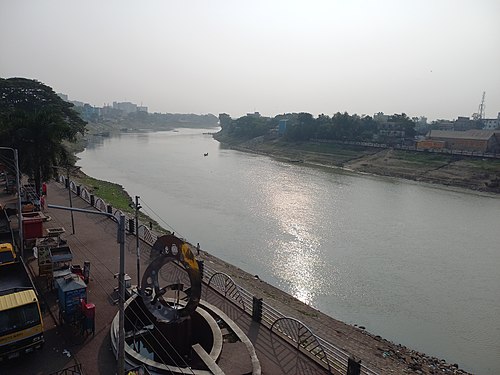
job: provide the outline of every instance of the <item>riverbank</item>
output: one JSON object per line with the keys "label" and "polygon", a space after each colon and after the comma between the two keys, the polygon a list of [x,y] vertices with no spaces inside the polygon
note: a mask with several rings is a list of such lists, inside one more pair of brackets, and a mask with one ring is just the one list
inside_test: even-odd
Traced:
{"label": "riverbank", "polygon": [[[411,373],[431,374],[435,373],[456,374],[466,374],[466,372],[458,369],[458,365],[449,364],[445,361],[419,352],[384,339],[368,332],[363,327],[347,324],[335,319],[304,303],[257,277],[206,252],[202,249],[200,257],[212,268],[230,275],[237,284],[247,290],[253,295],[261,297],[269,304],[287,316],[293,317],[301,321],[315,333],[359,359],[368,367],[377,371],[381,374],[392,373],[398,374]],[[124,198],[120,198],[115,204],[114,198],[127,193],[121,185],[110,184],[111,191],[104,200],[114,207]],[[105,190],[96,183],[100,180],[90,179],[91,187],[97,196]]]}
{"label": "riverbank", "polygon": [[493,160],[453,155],[446,155],[369,147],[333,143],[301,142],[290,143],[277,139],[266,139],[262,137],[244,141],[234,139],[218,133],[213,137],[226,147],[245,152],[257,153],[286,161],[320,166],[341,168],[357,172],[389,177],[399,178],[496,194],[500,194],[500,160]]}
{"label": "riverbank", "polygon": [[[109,148],[106,146],[109,157],[104,155],[99,155],[96,160],[97,164],[87,163],[90,159],[86,159],[82,156],[82,163],[85,167],[84,171],[95,171],[100,178],[107,178],[118,181],[131,189],[130,191],[142,196],[148,204],[156,210],[156,206],[152,206],[150,202],[159,202],[162,200],[171,199],[172,196],[176,197],[175,201],[169,204],[171,210],[163,211],[164,218],[175,227],[176,231],[184,234],[181,235],[195,243],[198,241],[202,243],[202,248],[206,246],[206,249],[215,250],[210,252],[217,255],[221,258],[239,267],[252,273],[250,276],[250,281],[254,274],[259,274],[261,280],[271,282],[278,287],[284,284],[277,284],[270,280],[276,280],[263,268],[262,269],[248,266],[248,262],[241,261],[246,255],[244,253],[251,249],[250,244],[244,244],[233,251],[224,251],[224,242],[228,243],[228,247],[232,244],[237,244],[240,238],[244,238],[239,235],[236,237],[235,232],[228,230],[227,228],[233,228],[229,225],[225,225],[223,226],[227,229],[220,231],[221,227],[219,220],[215,221],[208,218],[205,220],[201,221],[201,227],[205,227],[212,232],[218,233],[218,236],[225,237],[225,241],[215,241],[210,238],[208,239],[197,232],[197,228],[187,229],[192,226],[180,225],[176,222],[172,222],[169,218],[173,216],[175,212],[183,212],[183,217],[189,217],[197,214],[197,210],[203,210],[206,200],[193,199],[192,202],[195,208],[194,212],[181,210],[178,208],[183,208],[182,205],[177,206],[177,203],[183,202],[190,197],[194,196],[192,193],[186,197],[182,194],[174,194],[174,191],[170,188],[165,191],[162,188],[162,194],[158,194],[157,196],[146,194],[152,181],[151,179],[155,176],[155,169],[148,173],[142,173],[140,175],[140,180],[135,183],[129,183],[127,179],[121,178],[120,173],[114,173],[113,169],[116,167],[120,171],[120,160],[118,160],[105,164],[106,169],[103,169],[104,159],[109,160],[115,152],[119,156],[119,148],[113,147],[118,143],[114,142],[109,142]],[[297,169],[303,171],[307,175],[311,173],[321,172],[321,174],[328,171],[322,171],[323,168],[306,168],[302,167],[296,168],[290,168],[294,165],[290,163],[289,167],[282,163],[276,163],[271,161],[266,158],[254,157],[239,153],[232,152],[228,150],[218,150],[221,146],[216,142],[212,141],[211,136],[204,136],[200,135],[196,138],[190,139],[189,142],[190,149],[184,153],[180,153],[176,152],[175,155],[183,157],[181,158],[189,161],[192,156],[193,164],[186,166],[182,165],[182,166],[177,165],[178,168],[173,168],[175,165],[168,169],[161,169],[161,171],[168,172],[172,175],[181,176],[183,177],[178,181],[191,181],[192,183],[196,183],[200,181],[205,181],[201,178],[207,178],[207,184],[203,184],[203,188],[200,192],[207,191],[213,192],[215,188],[211,185],[209,185],[210,179],[208,173],[201,173],[212,170],[213,162],[222,161],[220,155],[230,155],[235,156],[230,160],[236,160],[236,167],[249,172],[250,164],[256,164],[253,162],[260,162],[264,164],[276,165],[281,170],[285,173],[289,169],[293,170]],[[408,329],[403,325],[399,331],[402,335],[394,335],[390,334],[386,336],[383,332],[387,332],[379,329],[368,320],[363,317],[353,317],[356,313],[355,308],[351,310],[353,318],[348,311],[346,314],[338,315],[335,313],[330,313],[331,316],[339,318],[341,316],[343,317],[340,319],[348,323],[347,327],[352,326],[356,323],[368,327],[369,331],[374,332],[392,340],[403,343],[408,346],[417,348],[421,351],[425,351],[427,347],[425,343],[420,342],[417,344],[413,344],[413,335],[414,331],[418,331],[418,326],[412,326],[414,327],[413,331]],[[165,147],[168,145],[169,149],[177,151],[176,144],[183,144],[183,148],[187,145],[178,138],[176,133],[171,133],[170,135],[166,135],[159,141],[160,134],[148,138],[152,148],[153,144],[157,147]],[[468,362],[459,354],[448,354],[450,351],[446,349],[442,350],[438,348],[437,350],[429,349],[428,352],[440,358],[446,358],[452,361],[456,361],[460,360],[462,365],[464,365]],[[144,142],[137,143],[138,149],[134,149],[135,142],[126,142],[127,147],[126,149],[129,154],[139,151],[141,147],[144,147]],[[384,181],[384,184],[393,185],[394,181],[388,181],[388,179],[370,178],[361,178],[357,177],[353,179],[358,182],[363,180],[379,182]],[[231,164],[225,163],[221,164],[217,163],[218,170],[222,171],[227,177],[228,171],[231,171]],[[132,170],[136,171],[147,168],[141,166],[141,162],[137,165],[128,160],[125,164]],[[237,180],[233,177],[233,185],[230,185],[238,192],[243,192],[247,191],[240,184],[236,184]],[[335,307],[331,307],[324,303],[320,309],[325,312],[335,310]],[[430,337],[432,337],[441,342],[446,340],[442,340],[431,332],[429,332],[428,341],[436,341]],[[157,159],[153,157],[146,158],[147,162],[144,166],[151,166]],[[236,202],[243,202],[245,198],[240,194],[236,194]],[[187,188],[190,192],[189,185],[183,183],[178,185],[182,191]],[[370,296],[379,296],[378,292],[374,290],[374,294],[366,295],[366,301],[370,300]],[[350,179],[354,178],[351,173],[340,173]],[[256,231],[254,226],[253,229],[250,233],[263,233],[261,228]],[[170,157],[168,158],[163,158],[163,160],[168,160],[172,163],[175,163],[175,159]],[[476,365],[471,365],[469,361],[467,369],[476,369]],[[271,178],[276,175],[276,169],[272,169],[270,174]],[[182,173],[181,169],[187,169],[191,172],[186,175]],[[420,309],[414,303],[412,307],[416,313]],[[239,212],[237,206],[235,204],[231,211],[234,212]],[[357,301],[357,306],[363,306],[364,301]],[[265,243],[262,248],[272,251],[272,247],[267,248]],[[209,151],[209,157],[204,157],[203,153]],[[352,159],[353,155],[346,155],[345,159]],[[449,189],[438,189],[446,194]],[[332,284],[331,290],[336,289],[336,284]],[[353,184],[352,188],[357,189],[358,184]],[[411,289],[412,283],[408,283],[407,287]],[[190,175],[195,175],[197,179],[190,178]],[[336,175],[337,171],[332,171],[331,175]],[[230,212],[224,213],[230,217],[232,217]],[[328,191],[329,187],[325,185],[324,190]],[[301,309],[303,305],[298,303],[298,308]],[[198,164],[199,165],[204,167],[201,169],[197,169]],[[273,181],[267,181],[266,186],[270,183]],[[331,280],[328,276],[324,280]],[[365,356],[361,354],[360,358],[364,358]],[[417,186],[421,184],[412,184],[411,185]],[[249,163],[243,163],[246,159]],[[199,194],[199,196],[205,197],[205,195]],[[412,317],[410,316],[408,322],[409,323]],[[87,162],[83,163],[84,159],[88,161]],[[254,281],[252,282],[258,285],[260,285]],[[329,288],[326,284],[324,288]],[[264,296],[266,302],[268,298]],[[356,356],[356,351],[352,353]],[[323,333],[320,329],[319,334]],[[368,359],[364,362],[369,363]],[[200,142],[196,141],[200,138]],[[469,194],[472,196],[477,194]],[[257,237],[253,239],[257,241]],[[357,288],[358,291],[363,290]],[[398,309],[394,309],[395,313]],[[445,309],[437,309],[441,311]],[[400,321],[404,321],[404,317]],[[349,331],[346,335],[350,335]],[[442,337],[446,337],[443,333]],[[443,342],[443,346],[447,344]],[[364,340],[363,335],[361,340]],[[389,352],[386,352],[387,357]],[[394,324],[399,323],[395,321]],[[399,351],[397,348],[395,352]],[[151,176],[148,174],[153,173]],[[426,187],[424,190],[428,190]],[[168,225],[166,228],[170,228]],[[402,337],[400,339],[396,337]],[[384,354],[382,351],[382,357]],[[90,154],[86,156],[91,156]],[[252,237],[256,235],[251,235]]]}

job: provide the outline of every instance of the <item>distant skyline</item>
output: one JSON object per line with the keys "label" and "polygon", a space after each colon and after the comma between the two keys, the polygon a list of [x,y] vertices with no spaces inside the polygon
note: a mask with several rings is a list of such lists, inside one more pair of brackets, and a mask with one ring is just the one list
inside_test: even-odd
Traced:
{"label": "distant skyline", "polygon": [[495,118],[500,110],[500,0],[437,0],[403,1],[399,0],[251,1],[129,1],[123,0],[72,2],[57,0],[32,1],[0,0],[0,78],[23,77],[36,79],[75,100],[101,107],[106,103],[129,101],[147,106],[150,112],[195,113],[228,113],[234,118],[256,110],[266,117],[288,112],[308,112],[314,115],[344,112],[372,115],[380,111],[388,114],[404,112],[410,116],[426,116],[431,120],[470,116],[477,111],[485,90],[485,116]]}

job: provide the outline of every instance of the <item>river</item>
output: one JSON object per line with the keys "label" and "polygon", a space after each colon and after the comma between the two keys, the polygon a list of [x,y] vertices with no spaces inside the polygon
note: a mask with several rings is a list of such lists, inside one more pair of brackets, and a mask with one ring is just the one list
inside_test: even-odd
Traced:
{"label": "river", "polygon": [[199,242],[204,250],[259,277],[333,317],[348,323],[361,325],[374,334],[459,365],[469,371],[482,374],[500,374],[500,197],[400,180],[356,174],[336,169],[281,162],[268,157],[226,149],[204,132],[217,130],[180,129],[175,131],[147,133],[126,133],[108,138],[95,138],[79,156],[78,165],[90,176],[122,184],[131,196],[140,195],[144,212],[192,243]]}

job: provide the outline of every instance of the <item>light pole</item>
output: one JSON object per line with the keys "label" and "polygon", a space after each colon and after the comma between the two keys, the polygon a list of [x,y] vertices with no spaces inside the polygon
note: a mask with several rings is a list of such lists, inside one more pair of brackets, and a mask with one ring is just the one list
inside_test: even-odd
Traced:
{"label": "light pole", "polygon": [[[70,168],[69,166],[61,167],[57,166],[53,166],[53,168],[58,169],[64,169],[66,172],[66,180],[68,185],[68,189],[69,199],[70,208],[72,208],[72,199],[70,182],[70,178],[69,171],[70,173]],[[70,212],[71,217],[72,233],[74,236],[75,232],[75,227],[74,220],[73,211]],[[77,169],[80,167],[73,167]]]}
{"label": "light pole", "polygon": [[20,242],[20,252],[22,257],[24,257],[23,225],[22,208],[21,196],[20,177],[19,163],[18,154],[18,150],[13,148],[5,147],[0,147],[0,149],[7,150],[11,150],[14,155],[14,161],[16,173],[17,194],[18,196],[17,208],[18,214],[18,230]]}
{"label": "light pole", "polygon": [[[119,322],[118,345],[118,374],[123,375],[125,372],[125,343],[124,320],[125,287],[125,237],[126,239],[125,230],[125,215],[120,213],[120,219],[118,223],[117,241],[120,245],[119,288]],[[110,218],[115,219],[114,215],[103,212],[63,206],[53,205],[50,204],[46,207],[51,208],[74,211],[78,212],[94,214],[106,216]]]}
{"label": "light pole", "polygon": [[[70,207],[74,207],[72,205],[72,199],[70,182],[69,175],[69,167],[66,167],[66,176],[68,183],[68,190]],[[73,212],[72,210],[71,213],[72,232],[73,236],[75,233],[75,229]]]}
{"label": "light pole", "polygon": [[139,204],[139,196],[135,196],[135,226],[136,242],[136,246],[137,268],[137,288],[139,291],[140,287],[140,252],[138,226],[138,212],[140,208],[142,208]]}

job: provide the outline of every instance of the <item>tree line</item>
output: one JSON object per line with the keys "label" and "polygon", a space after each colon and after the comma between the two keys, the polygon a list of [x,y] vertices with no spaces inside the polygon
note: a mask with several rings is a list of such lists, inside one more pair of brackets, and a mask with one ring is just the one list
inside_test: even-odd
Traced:
{"label": "tree line", "polygon": [[390,116],[386,123],[377,122],[370,116],[360,116],[356,114],[350,115],[346,112],[338,112],[331,116],[322,114],[315,118],[309,113],[302,112],[279,115],[272,118],[251,114],[233,120],[228,114],[223,113],[219,115],[219,122],[223,133],[235,138],[247,139],[274,134],[280,131],[280,120],[286,120],[286,125],[282,135],[285,140],[292,141],[306,141],[312,139],[316,139],[344,141],[387,141],[396,138],[414,139],[415,133],[415,122],[404,113]]}
{"label": "tree line", "polygon": [[[34,179],[36,190],[40,190],[41,182],[50,179],[55,173],[54,167],[61,166],[66,167],[72,164],[72,156],[63,145],[63,141],[74,141],[77,134],[84,134],[86,123],[73,108],[73,104],[67,102],[62,99],[49,87],[36,80],[21,78],[0,79],[0,146],[17,149],[19,157],[19,168],[22,173]],[[2,152],[2,160],[5,164],[6,158]]]}

